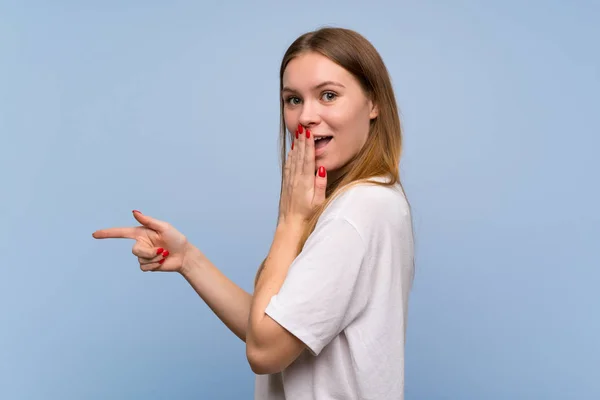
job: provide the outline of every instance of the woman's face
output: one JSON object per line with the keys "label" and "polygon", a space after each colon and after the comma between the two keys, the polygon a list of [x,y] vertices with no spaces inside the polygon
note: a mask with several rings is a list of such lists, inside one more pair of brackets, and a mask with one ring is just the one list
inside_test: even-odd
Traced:
{"label": "woman's face", "polygon": [[321,54],[312,52],[302,54],[290,61],[284,71],[282,96],[284,103],[284,120],[288,132],[295,133],[299,124],[310,131],[315,139],[315,147],[316,167],[324,166],[330,176],[343,166],[360,151],[366,140],[369,132],[370,120],[377,116],[377,109],[363,91],[359,83],[348,71]]}

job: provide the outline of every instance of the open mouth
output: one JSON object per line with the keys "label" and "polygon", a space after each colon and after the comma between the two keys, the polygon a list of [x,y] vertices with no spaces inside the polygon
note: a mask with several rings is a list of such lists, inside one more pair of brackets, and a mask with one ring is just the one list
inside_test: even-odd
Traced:
{"label": "open mouth", "polygon": [[330,136],[325,136],[321,137],[315,137],[315,149],[323,148],[324,147],[331,141],[332,137]]}

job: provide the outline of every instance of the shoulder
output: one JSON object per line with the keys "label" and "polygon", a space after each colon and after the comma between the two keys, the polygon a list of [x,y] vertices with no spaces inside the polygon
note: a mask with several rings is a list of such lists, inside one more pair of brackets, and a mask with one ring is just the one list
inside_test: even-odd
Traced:
{"label": "shoulder", "polygon": [[409,205],[403,190],[400,184],[391,185],[391,186],[381,184],[387,181],[382,177],[378,177],[356,183],[342,189],[341,193],[334,198],[322,215],[324,218],[335,217],[346,219],[350,221],[356,221],[357,219],[375,221],[382,221],[410,216],[410,210]]}
{"label": "shoulder", "polygon": [[[336,231],[342,230],[339,225],[343,220],[346,231],[352,227],[365,242],[371,242],[386,238],[409,238],[412,231],[412,219],[409,205],[401,185],[397,184],[389,186],[380,184],[386,181],[382,178],[374,178],[363,182],[355,183],[343,189],[341,193],[336,195],[324,211],[317,222],[315,231],[337,229]],[[337,225],[332,221],[338,221]]]}

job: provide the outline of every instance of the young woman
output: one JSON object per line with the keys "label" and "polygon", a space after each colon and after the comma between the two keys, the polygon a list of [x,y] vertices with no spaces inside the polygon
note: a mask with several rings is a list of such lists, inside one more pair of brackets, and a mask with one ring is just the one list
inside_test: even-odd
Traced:
{"label": "young woman", "polygon": [[324,28],[300,36],[285,53],[280,69],[282,180],[278,223],[270,251],[257,272],[253,294],[247,293],[222,274],[185,236],[167,223],[135,211],[133,215],[142,226],[99,230],[92,235],[96,238],[129,238],[135,240],[133,250],[143,271],[171,271],[180,273],[229,329],[246,343],[246,355],[251,368],[257,374],[255,399],[402,399],[404,390],[404,354],[408,299],[414,274],[412,225],[410,209],[400,182],[401,129],[395,97],[387,70],[379,54],[366,39],[354,31],[338,28]]}

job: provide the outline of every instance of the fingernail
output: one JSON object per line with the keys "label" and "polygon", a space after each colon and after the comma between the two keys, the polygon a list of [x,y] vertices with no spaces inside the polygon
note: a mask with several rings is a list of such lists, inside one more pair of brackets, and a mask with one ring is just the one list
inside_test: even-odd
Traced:
{"label": "fingernail", "polygon": [[163,254],[164,249],[162,248],[158,248],[156,252],[157,255],[161,254],[162,252]]}
{"label": "fingernail", "polygon": [[322,166],[320,166],[318,170],[318,175],[321,177],[325,177],[326,172],[324,167]]}
{"label": "fingernail", "polygon": [[162,257],[167,257],[169,255],[169,251],[164,251],[162,255],[164,256]]}
{"label": "fingernail", "polygon": [[159,260],[158,262],[159,264],[163,264],[165,261],[164,257],[163,259]]}
{"label": "fingernail", "polygon": [[291,149],[293,150],[294,148],[294,141],[292,141]]}
{"label": "fingernail", "polygon": [[141,212],[137,210],[133,210],[134,213],[138,213],[143,214]]}
{"label": "fingernail", "polygon": [[309,139],[310,137],[310,130],[307,129],[306,132],[306,138]]}
{"label": "fingernail", "polygon": [[299,137],[299,131],[297,130],[295,134],[297,140]]}
{"label": "fingernail", "polygon": [[303,128],[301,124],[298,124],[298,129],[299,133],[302,133],[303,132]]}

